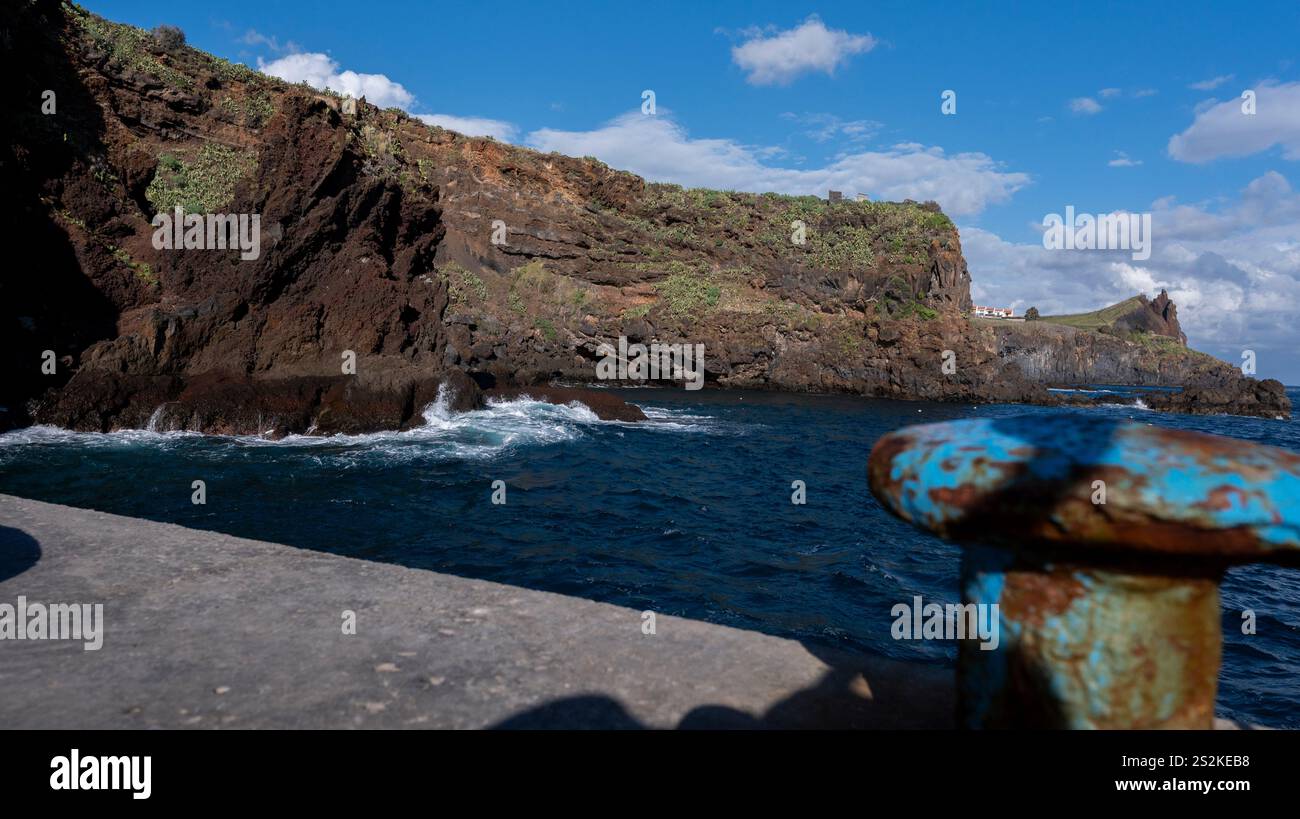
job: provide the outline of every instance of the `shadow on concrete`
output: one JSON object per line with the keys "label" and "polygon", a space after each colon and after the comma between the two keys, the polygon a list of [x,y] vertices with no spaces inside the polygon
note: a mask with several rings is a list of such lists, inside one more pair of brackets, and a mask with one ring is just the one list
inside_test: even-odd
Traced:
{"label": "shadow on concrete", "polygon": [[[949,729],[957,725],[955,672],[927,666],[896,663],[874,657],[844,655],[806,641],[803,646],[830,667],[816,684],[779,699],[757,715],[722,704],[695,707],[680,720],[676,729]],[[1013,417],[995,420],[993,430],[1021,441],[1034,452],[1016,470],[1003,489],[989,493],[980,503],[968,507],[956,540],[977,541],[990,532],[1006,532],[1012,520],[1019,529],[1024,515],[1046,514],[1073,493],[1080,479],[1080,464],[1094,464],[1111,445],[1124,422],[1105,418],[1084,418],[1073,413],[1056,416]],[[617,700],[605,695],[594,694],[554,700],[516,715],[494,726],[503,729],[557,728],[634,729],[651,727],[638,722]],[[1020,689],[1033,690],[1045,682],[1027,677],[1026,670],[1021,669]],[[1015,713],[1014,703],[999,703],[1004,710]]]}
{"label": "shadow on concrete", "polygon": [[[726,705],[702,705],[691,710],[673,727],[678,730],[794,730],[891,729],[950,729],[955,726],[953,671],[831,652],[814,645],[804,646],[830,667],[817,683],[778,700],[757,714]],[[556,699],[519,713],[490,727],[501,730],[647,730],[655,727],[639,721],[615,698],[602,694],[589,694]]]}
{"label": "shadow on concrete", "polygon": [[0,525],[0,583],[24,572],[36,564],[41,556],[40,544],[23,530]]}

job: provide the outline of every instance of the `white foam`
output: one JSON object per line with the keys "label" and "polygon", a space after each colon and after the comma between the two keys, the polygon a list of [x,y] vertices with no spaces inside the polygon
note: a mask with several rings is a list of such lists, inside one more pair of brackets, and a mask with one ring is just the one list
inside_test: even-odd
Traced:
{"label": "white foam", "polygon": [[396,460],[475,460],[495,457],[522,447],[541,446],[576,440],[599,427],[623,427],[664,431],[699,431],[708,417],[655,409],[646,413],[651,422],[601,421],[591,409],[576,401],[563,406],[535,400],[526,395],[510,400],[492,400],[482,409],[459,413],[450,408],[453,396],[442,386],[435,400],[420,411],[425,424],[408,430],[351,435],[322,435],[296,434],[277,439],[254,435],[229,436],[177,431],[158,431],[163,407],[154,410],[146,429],[121,430],[109,433],[77,432],[50,426],[33,426],[0,435],[0,449],[38,445],[66,445],[102,448],[146,446],[166,447],[197,438],[240,448],[317,448],[321,459],[345,468],[360,459],[377,455]]}
{"label": "white foam", "polygon": [[146,431],[153,432],[158,432],[158,424],[162,417],[164,410],[164,405],[160,404],[156,408],[151,415],[146,425]]}
{"label": "white foam", "polygon": [[642,410],[649,422],[631,422],[638,428],[653,431],[681,431],[714,435],[745,435],[763,429],[765,425],[754,423],[743,424],[723,422],[712,416],[695,414],[686,408],[671,408],[648,406],[641,406]]}

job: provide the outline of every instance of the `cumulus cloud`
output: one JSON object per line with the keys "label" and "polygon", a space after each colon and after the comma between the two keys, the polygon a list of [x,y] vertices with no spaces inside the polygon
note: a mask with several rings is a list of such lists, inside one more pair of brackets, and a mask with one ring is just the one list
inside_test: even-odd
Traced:
{"label": "cumulus cloud", "polygon": [[518,130],[515,125],[504,121],[481,117],[466,117],[442,114],[419,114],[415,116],[427,124],[438,126],[471,136],[489,136],[502,141],[511,142],[515,137]]}
{"label": "cumulus cloud", "polygon": [[747,82],[756,85],[787,85],[805,73],[821,72],[831,75],[852,56],[871,51],[879,42],[869,34],[852,34],[847,31],[828,29],[822,21],[814,16],[795,28],[766,35],[757,32],[749,39],[731,50],[732,58],[736,65],[747,73]]}
{"label": "cumulus cloud", "polygon": [[1234,79],[1235,74],[1221,75],[1205,80],[1190,84],[1189,88],[1196,90],[1207,91],[1213,90],[1218,87]]}
{"label": "cumulus cloud", "polygon": [[1281,145],[1285,159],[1300,160],[1300,82],[1283,83],[1265,82],[1255,88],[1255,114],[1248,114],[1243,111],[1244,99],[1233,99],[1226,101],[1210,100],[1198,107],[1194,120],[1187,129],[1171,138],[1168,145],[1168,154],[1173,158],[1184,162],[1201,163],[1224,157],[1246,156]]}
{"label": "cumulus cloud", "polygon": [[1120,96],[1123,92],[1120,88],[1104,88],[1099,91],[1098,95],[1103,98],[1108,98]]}
{"label": "cumulus cloud", "polygon": [[1095,100],[1088,97],[1073,98],[1069,102],[1069,109],[1076,114],[1087,115],[1092,115],[1101,112],[1104,108]]}
{"label": "cumulus cloud", "polygon": [[279,58],[268,63],[259,59],[259,70],[266,74],[280,78],[292,83],[305,82],[312,87],[329,90],[359,98],[365,96],[368,102],[383,108],[389,107],[408,108],[414,101],[414,96],[399,83],[391,80],[385,74],[369,74],[346,70],[341,71],[338,62],[324,53],[295,53]]}
{"label": "cumulus cloud", "polygon": [[1282,175],[1271,171],[1250,182],[1233,201],[1215,209],[1203,204],[1180,204],[1168,197],[1152,206],[1152,257],[1137,263],[1124,251],[1048,251],[1039,243],[1010,243],[992,232],[973,227],[960,227],[963,249],[970,266],[973,298],[979,303],[1014,305],[1018,312],[1035,305],[1043,315],[1089,311],[1143,292],[1152,297],[1165,288],[1179,307],[1179,319],[1193,346],[1237,364],[1243,349],[1256,350],[1262,375],[1300,383],[1300,360],[1294,356],[1294,318],[1300,310],[1300,196]]}
{"label": "cumulus cloud", "polygon": [[[369,74],[340,69],[340,64],[325,53],[291,53],[270,62],[258,61],[260,71],[294,83],[302,82],[319,89],[326,89],[358,98],[364,96],[367,101],[382,108],[395,107],[409,111],[416,102],[414,95],[401,84],[382,74]],[[504,141],[513,141],[519,130],[511,123],[491,118],[433,113],[413,115],[428,124],[442,127],[471,136],[489,136]],[[246,41],[275,49],[278,45],[274,40],[250,30],[245,36]]]}
{"label": "cumulus cloud", "polygon": [[1116,156],[1108,162],[1108,166],[1113,167],[1134,167],[1142,165],[1142,160],[1135,160],[1130,158],[1126,152],[1120,151],[1116,151]]}
{"label": "cumulus cloud", "polygon": [[[1198,239],[1218,241],[1245,234],[1258,235],[1260,231],[1293,228],[1300,223],[1300,195],[1295,194],[1289,181],[1277,171],[1269,171],[1256,178],[1243,188],[1238,199],[1230,207],[1212,211],[1202,205],[1181,205],[1171,198],[1166,198],[1153,203],[1153,219],[1159,223],[1167,237],[1182,240],[1194,241]],[[1300,231],[1291,235],[1300,243]]]}
{"label": "cumulus cloud", "polygon": [[761,147],[748,146],[729,139],[693,138],[661,110],[657,117],[631,112],[591,131],[534,130],[525,142],[539,150],[594,156],[615,167],[628,169],[652,180],[692,186],[760,192],[825,195],[829,189],[866,193],[877,199],[935,200],[951,215],[970,215],[1005,200],[1030,181],[1028,174],[1004,171],[998,162],[983,153],[946,154],[942,148],[909,143],[882,150],[843,153],[824,167],[813,169],[782,168],[762,161],[772,153]]}

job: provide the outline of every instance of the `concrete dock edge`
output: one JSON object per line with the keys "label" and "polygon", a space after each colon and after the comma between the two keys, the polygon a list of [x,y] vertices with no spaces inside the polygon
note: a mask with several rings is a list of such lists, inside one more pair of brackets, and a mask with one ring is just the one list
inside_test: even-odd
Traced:
{"label": "concrete dock edge", "polygon": [[[103,648],[88,652],[80,641],[0,640],[0,728],[483,728],[689,728],[694,727],[943,728],[952,726],[952,672],[941,668],[832,654],[796,641],[660,614],[653,635],[643,634],[640,611],[572,597],[0,495],[0,602],[103,604]],[[344,611],[355,612],[356,634],[344,634]]]}

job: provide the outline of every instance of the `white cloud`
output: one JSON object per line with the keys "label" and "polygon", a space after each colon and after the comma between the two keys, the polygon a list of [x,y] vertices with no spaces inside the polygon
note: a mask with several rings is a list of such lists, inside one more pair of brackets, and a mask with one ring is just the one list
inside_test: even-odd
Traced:
{"label": "white cloud", "polygon": [[[326,89],[359,98],[364,96],[367,101],[382,108],[393,107],[409,110],[416,102],[414,95],[398,82],[391,80],[384,74],[367,74],[341,69],[337,61],[323,53],[293,53],[269,62],[259,61],[259,69],[264,73],[295,83],[302,82],[319,89]],[[413,115],[426,123],[442,127],[471,136],[489,136],[508,142],[514,139],[518,130],[512,123],[483,117],[432,113]],[[245,36],[245,40],[275,48],[274,40],[250,30]]]}
{"label": "white cloud", "polygon": [[414,96],[399,83],[391,80],[384,74],[365,74],[348,70],[340,71],[340,65],[333,59],[324,53],[297,53],[288,55],[267,63],[259,59],[259,70],[269,75],[278,77],[292,83],[305,82],[312,87],[329,90],[359,98],[365,96],[367,101],[382,108],[392,107],[407,108],[414,102]]}
{"label": "white cloud", "polygon": [[1212,90],[1234,79],[1235,74],[1221,75],[1205,80],[1190,84],[1188,87],[1195,90],[1208,91]]}
{"label": "white cloud", "polygon": [[828,29],[815,15],[797,27],[767,36],[756,34],[740,45],[733,47],[731,51],[733,62],[747,73],[747,82],[756,85],[787,85],[804,73],[821,72],[831,75],[852,56],[872,50],[879,42],[869,34],[851,34],[846,31]]}
{"label": "white cloud", "polygon": [[727,139],[692,138],[661,110],[657,117],[630,112],[593,131],[536,130],[527,136],[527,144],[540,150],[594,156],[612,166],[633,171],[653,181],[674,182],[682,185],[759,192],[826,195],[829,189],[866,193],[877,199],[935,200],[951,215],[970,215],[1005,200],[1031,180],[1026,173],[1005,172],[996,161],[981,153],[946,154],[942,148],[906,143],[883,150],[844,153],[823,168],[794,169],[771,166],[761,160],[771,152]]}
{"label": "white cloud", "polygon": [[962,243],[972,276],[972,295],[978,303],[1010,304],[1020,312],[1033,305],[1044,315],[1089,311],[1143,292],[1152,297],[1164,287],[1179,307],[1179,319],[1193,346],[1236,364],[1243,349],[1257,350],[1262,376],[1300,382],[1300,360],[1294,355],[1295,317],[1300,311],[1300,196],[1282,175],[1271,171],[1250,182],[1230,203],[1213,209],[1205,205],[1179,205],[1170,197],[1152,204],[1152,257],[1136,263],[1126,251],[1048,251],[1039,243],[1009,243],[990,231],[972,227],[960,227]]}
{"label": "white cloud", "polygon": [[1280,145],[1285,159],[1300,160],[1300,82],[1285,83],[1265,82],[1255,88],[1255,114],[1243,113],[1244,100],[1239,98],[1225,101],[1210,100],[1198,108],[1195,118],[1187,129],[1171,138],[1168,145],[1169,156],[1181,161],[1199,163],[1225,157],[1247,156]]}
{"label": "white cloud", "polygon": [[[1300,223],[1300,195],[1294,194],[1291,185],[1283,175],[1275,171],[1269,171],[1252,181],[1242,190],[1238,200],[1230,207],[1212,211],[1202,205],[1178,205],[1171,196],[1153,203],[1153,218],[1160,221],[1162,230],[1166,237],[1195,242],[1201,240],[1219,241],[1246,234],[1256,234],[1260,231],[1292,227]],[[1300,241],[1300,231],[1292,235],[1294,241]]]}
{"label": "white cloud", "polygon": [[780,116],[785,119],[790,120],[806,128],[804,134],[818,143],[837,138],[846,139],[851,142],[861,142],[871,139],[884,127],[882,123],[871,120],[854,120],[846,121],[832,114],[824,113],[812,113],[796,114],[787,111]]}
{"label": "white cloud", "polygon": [[1069,102],[1069,109],[1076,114],[1091,115],[1101,112],[1103,108],[1096,100],[1087,97],[1073,98]]}
{"label": "white cloud", "polygon": [[1108,166],[1113,167],[1135,167],[1143,164],[1142,160],[1134,160],[1129,157],[1126,152],[1120,151],[1116,151],[1116,157],[1112,159],[1108,162]]}
{"label": "white cloud", "polygon": [[502,141],[511,142],[515,137],[518,130],[515,125],[504,121],[481,117],[465,117],[442,114],[419,114],[415,116],[427,124],[438,126],[471,136],[489,136]]}
{"label": "white cloud", "polygon": [[[1107,87],[1098,90],[1096,97],[1105,100],[1116,100],[1126,97],[1139,99],[1155,95],[1158,91],[1152,88],[1139,88],[1127,92],[1123,89],[1118,87]],[[1093,114],[1105,109],[1093,98],[1082,97],[1069,100],[1070,108],[1076,113]]]}
{"label": "white cloud", "polygon": [[281,44],[277,37],[264,35],[254,29],[248,29],[237,41],[246,45],[264,47],[271,51],[279,53],[287,51],[293,53],[302,50],[292,41]]}

